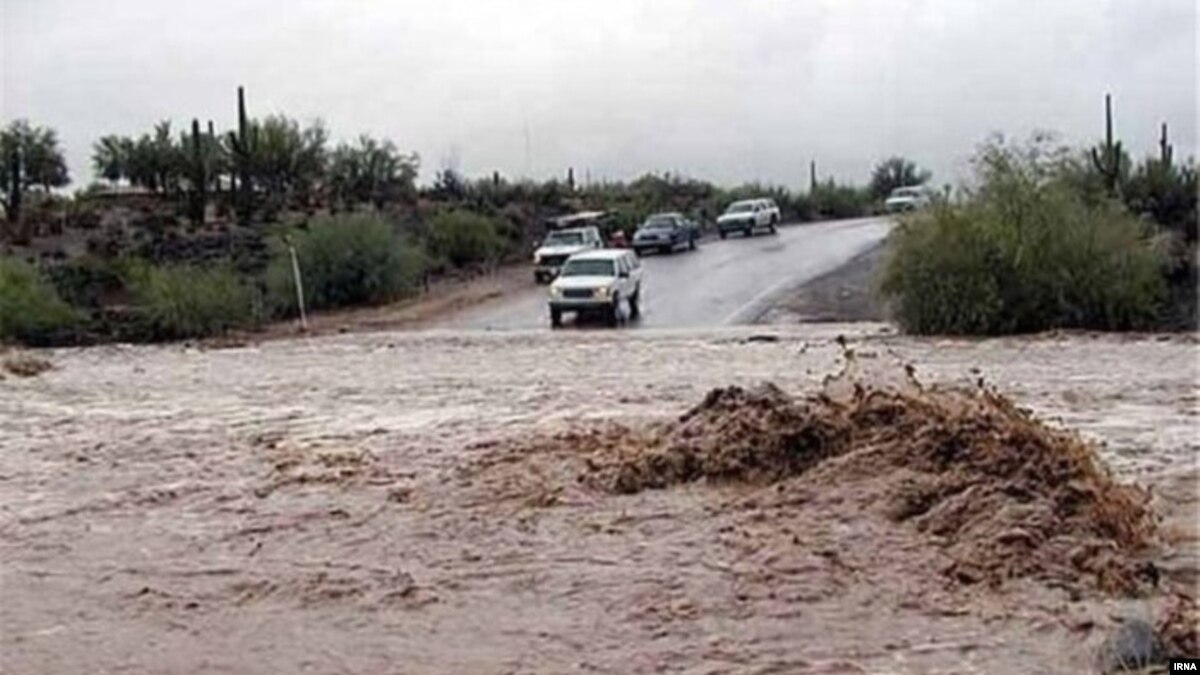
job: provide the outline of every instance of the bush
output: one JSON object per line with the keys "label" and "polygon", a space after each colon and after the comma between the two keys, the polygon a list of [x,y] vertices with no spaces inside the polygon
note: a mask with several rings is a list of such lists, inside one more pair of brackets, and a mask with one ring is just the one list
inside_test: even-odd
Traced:
{"label": "bush", "polygon": [[14,258],[0,258],[0,340],[20,342],[33,345],[45,345],[62,341],[66,334],[73,332],[81,319],[78,313],[59,297],[52,286],[45,281],[33,266]]}
{"label": "bush", "polygon": [[942,204],[905,220],[893,235],[890,254],[884,270],[881,289],[902,329],[917,333],[999,334],[1066,328],[1119,330],[1149,327],[1156,321],[1164,295],[1163,258],[1148,228],[1114,201],[1089,203],[1074,188],[1026,161],[1030,155],[992,145],[981,156],[982,187],[960,204]]}
{"label": "bush", "polygon": [[809,209],[821,218],[839,219],[852,218],[866,216],[871,214],[872,199],[869,191],[865,189],[847,185],[837,185],[832,181],[817,185],[815,190],[809,195]]}
{"label": "bush", "polygon": [[433,218],[428,235],[428,245],[430,253],[439,260],[459,268],[485,263],[498,262],[509,250],[508,242],[502,237],[496,220],[468,211],[456,210],[439,214]]}
{"label": "bush", "polygon": [[101,307],[106,296],[120,292],[123,287],[123,281],[117,268],[97,256],[87,255],[82,257],[65,261],[45,267],[43,271],[47,279],[53,286],[60,297],[74,307],[95,310]]}
{"label": "bush", "polygon": [[[412,292],[419,286],[427,267],[425,252],[398,235],[388,223],[371,214],[342,214],[312,219],[306,229],[295,230],[291,235],[301,273],[307,307],[317,309],[388,302]],[[280,241],[275,243],[266,278],[267,291],[271,312],[278,316],[294,316],[298,310],[291,259],[286,245]]]}
{"label": "bush", "polygon": [[231,329],[251,324],[254,320],[253,293],[231,267],[225,264],[208,267],[180,265],[156,267],[142,261],[129,261],[123,267],[126,286],[135,305],[141,336],[150,340],[162,340],[192,338],[222,334]]}

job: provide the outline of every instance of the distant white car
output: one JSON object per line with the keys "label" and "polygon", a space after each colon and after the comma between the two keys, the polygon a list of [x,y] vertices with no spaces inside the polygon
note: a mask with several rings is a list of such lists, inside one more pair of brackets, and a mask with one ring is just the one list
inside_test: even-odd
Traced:
{"label": "distant white car", "polygon": [[633,251],[626,249],[606,249],[575,254],[564,263],[556,280],[550,285],[549,294],[550,319],[553,327],[560,326],[565,312],[601,314],[611,326],[620,321],[622,301],[627,304],[631,319],[639,316],[643,274],[641,261]]}
{"label": "distant white car", "polygon": [[744,236],[749,236],[757,229],[765,228],[771,234],[775,234],[777,225],[781,219],[781,211],[772,199],[753,199],[733,202],[717,220],[718,235],[724,240],[730,232],[742,232]]}
{"label": "distant white car", "polygon": [[537,283],[544,283],[554,278],[558,273],[560,268],[570,256],[585,251],[603,248],[603,242],[598,227],[589,226],[551,231],[534,253],[534,278]]}
{"label": "distant white car", "polygon": [[893,213],[917,210],[928,206],[932,199],[932,192],[926,186],[907,186],[894,189],[885,202],[885,207],[888,212]]}

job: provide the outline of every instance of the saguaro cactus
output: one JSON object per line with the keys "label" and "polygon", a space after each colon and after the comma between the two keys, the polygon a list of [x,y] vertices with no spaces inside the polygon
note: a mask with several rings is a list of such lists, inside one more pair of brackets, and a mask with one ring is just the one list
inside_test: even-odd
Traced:
{"label": "saguaro cactus", "polygon": [[193,118],[190,143],[191,147],[191,159],[189,169],[189,181],[191,185],[189,209],[190,217],[194,224],[199,225],[203,224],[207,204],[208,174],[208,159],[204,140],[201,135],[199,121]]}
{"label": "saguaro cactus", "polygon": [[22,164],[19,144],[14,141],[9,149],[8,156],[4,158],[4,183],[8,193],[7,210],[7,218],[12,223],[19,224],[21,219],[22,195],[23,191],[22,178]]}
{"label": "saguaro cactus", "polygon": [[1104,145],[1091,150],[1091,158],[1097,171],[1105,181],[1105,187],[1111,195],[1116,194],[1123,170],[1124,154],[1121,141],[1114,141],[1111,93],[1105,96],[1106,120],[1106,135]]}
{"label": "saguaro cactus", "polygon": [[240,224],[248,224],[252,216],[253,206],[252,165],[256,144],[256,133],[246,114],[244,87],[238,86],[238,131],[229,133],[229,142],[233,173],[236,177],[235,194],[235,207]]}
{"label": "saguaro cactus", "polygon": [[1161,127],[1161,135],[1159,144],[1160,148],[1160,161],[1165,166],[1171,166],[1173,159],[1173,148],[1169,142],[1168,137],[1168,125],[1164,122]]}

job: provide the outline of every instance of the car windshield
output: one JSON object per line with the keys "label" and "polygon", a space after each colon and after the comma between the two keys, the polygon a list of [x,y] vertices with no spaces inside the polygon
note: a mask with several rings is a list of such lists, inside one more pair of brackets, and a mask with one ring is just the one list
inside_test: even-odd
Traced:
{"label": "car windshield", "polygon": [[755,208],[755,204],[752,202],[738,202],[733,204],[727,209],[727,213],[733,214],[734,213],[739,213],[752,212]]}
{"label": "car windshield", "polygon": [[546,237],[544,244],[550,246],[578,245],[583,243],[583,234],[580,232],[553,232]]}
{"label": "car windshield", "polygon": [[920,188],[898,188],[893,191],[891,197],[915,197],[920,196],[921,192]]}
{"label": "car windshield", "polygon": [[612,260],[597,259],[577,259],[568,261],[563,268],[560,276],[565,277],[592,276],[615,276],[614,269],[614,265]]}
{"label": "car windshield", "polygon": [[670,216],[652,216],[646,220],[642,227],[649,230],[662,229],[671,229],[675,224],[674,218]]}

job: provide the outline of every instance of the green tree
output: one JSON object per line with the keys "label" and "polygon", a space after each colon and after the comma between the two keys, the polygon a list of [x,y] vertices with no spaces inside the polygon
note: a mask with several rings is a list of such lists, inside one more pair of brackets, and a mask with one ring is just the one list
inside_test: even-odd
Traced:
{"label": "green tree", "polygon": [[334,199],[344,207],[352,209],[359,204],[370,203],[379,208],[390,202],[413,199],[416,194],[415,181],[419,164],[417,155],[402,155],[390,140],[378,141],[366,135],[361,135],[356,144],[341,144],[333,151],[330,162],[329,179]]}
{"label": "green tree", "polygon": [[[0,193],[0,202],[3,206],[9,223],[15,224],[21,222],[21,206],[25,193],[32,187],[39,187],[48,192],[53,188],[65,185],[70,181],[65,160],[59,148],[56,132],[51,128],[32,125],[28,120],[16,120],[0,131],[0,157],[3,163],[3,189]],[[19,237],[23,238],[27,233],[14,231]]]}
{"label": "green tree", "polygon": [[130,161],[133,150],[134,142],[130,138],[113,135],[107,135],[98,140],[93,147],[93,165],[96,172],[101,178],[113,183],[117,183],[130,178]]}
{"label": "green tree", "polygon": [[178,191],[185,168],[182,143],[173,138],[170,121],[165,120],[155,125],[153,133],[146,133],[136,139],[110,136],[103,138],[94,149],[93,162],[98,171],[106,178],[105,172],[120,168],[131,185],[145,188],[153,192]]}
{"label": "green tree", "polygon": [[918,167],[915,163],[902,157],[896,156],[887,159],[877,164],[873,170],[870,185],[870,189],[873,196],[878,199],[885,199],[895,189],[900,187],[920,185],[926,183],[931,177],[931,173]]}
{"label": "green tree", "polygon": [[255,178],[260,187],[267,195],[285,203],[294,197],[307,206],[311,201],[315,187],[321,182],[326,170],[327,157],[325,145],[329,135],[321,122],[303,128],[294,120],[281,115],[274,115],[252,123],[256,127],[254,133],[257,141],[252,150]]}

